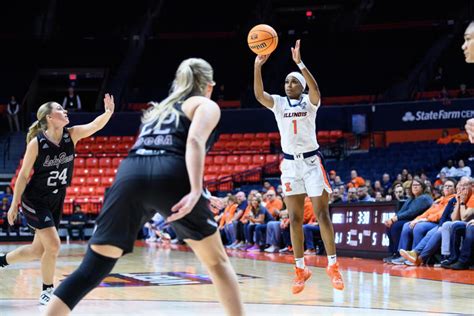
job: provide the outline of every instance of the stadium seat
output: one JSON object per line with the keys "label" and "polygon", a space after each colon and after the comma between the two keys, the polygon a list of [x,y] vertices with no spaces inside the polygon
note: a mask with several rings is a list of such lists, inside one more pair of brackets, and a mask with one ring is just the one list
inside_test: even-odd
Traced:
{"label": "stadium seat", "polygon": [[102,168],[92,168],[90,169],[89,170],[89,176],[102,176],[104,172],[104,169]]}
{"label": "stadium seat", "polygon": [[120,162],[125,158],[119,157],[115,157],[117,158],[113,158],[112,161],[112,167],[117,168],[120,164]]}
{"label": "stadium seat", "polygon": [[122,136],[122,141],[123,143],[127,143],[133,145],[135,142],[135,137],[133,136]]}
{"label": "stadium seat", "polygon": [[243,136],[243,140],[250,141],[254,140],[256,137],[255,133],[244,133]]}
{"label": "stadium seat", "polygon": [[231,140],[231,134],[221,134],[218,139],[220,141],[224,141]]}
{"label": "stadium seat", "polygon": [[268,140],[269,138],[267,133],[256,133],[255,136],[255,140]]}
{"label": "stadium seat", "polygon": [[220,176],[222,176],[231,175],[234,171],[234,166],[230,165],[223,165],[221,168],[220,172]]}
{"label": "stadium seat", "polygon": [[76,157],[74,160],[74,167],[77,168],[84,168],[85,166],[85,160],[84,158]]}
{"label": "stadium seat", "polygon": [[214,164],[214,156],[210,156],[208,154],[205,158],[205,165],[208,166]]}
{"label": "stadium seat", "polygon": [[235,151],[242,152],[246,152],[250,150],[251,149],[250,146],[252,140],[248,139],[250,140],[245,140],[239,141],[237,145],[237,150]]}
{"label": "stadium seat", "polygon": [[109,138],[106,136],[97,136],[96,139],[95,143],[98,144],[103,144],[107,143]]}
{"label": "stadium seat", "polygon": [[253,155],[252,160],[252,164],[255,165],[261,166],[261,165],[265,164],[265,155],[257,154],[258,155]]}
{"label": "stadium seat", "polygon": [[217,165],[222,165],[226,163],[226,156],[220,155],[216,155],[218,156],[214,156],[214,164]]}
{"label": "stadium seat", "polygon": [[112,185],[114,178],[115,177],[106,176],[102,176],[100,179],[100,186],[106,187],[110,187]]}
{"label": "stadium seat", "polygon": [[280,134],[277,132],[272,132],[268,133],[268,139],[275,142],[278,141],[280,141]]}
{"label": "stadium seat", "polygon": [[121,143],[122,139],[122,137],[120,136],[110,136],[109,139],[109,143],[114,144],[116,144]]}
{"label": "stadium seat", "polygon": [[98,159],[96,158],[87,158],[86,161],[86,167],[89,168],[97,168],[98,166]]}
{"label": "stadium seat", "polygon": [[270,163],[278,162],[280,160],[278,155],[276,154],[267,154],[265,159],[265,163],[269,164]]}
{"label": "stadium seat", "polygon": [[231,140],[234,141],[239,141],[243,139],[243,134],[239,133],[235,133],[231,134]]}
{"label": "stadium seat", "polygon": [[235,165],[239,163],[240,159],[241,158],[237,155],[229,155],[228,157],[227,155],[226,163],[229,165]]}
{"label": "stadium seat", "polygon": [[105,168],[104,171],[104,175],[106,176],[110,176],[114,177],[117,171],[117,169],[115,168]]}
{"label": "stadium seat", "polygon": [[112,165],[112,159],[107,157],[104,157],[99,159],[99,166],[100,168],[104,168],[111,167]]}
{"label": "stadium seat", "polygon": [[225,143],[225,148],[227,151],[232,152],[238,149],[238,142],[236,141],[229,141]]}
{"label": "stadium seat", "polygon": [[210,166],[208,170],[208,174],[211,175],[217,175],[220,171],[221,167],[218,165],[212,165],[214,166]]}
{"label": "stadium seat", "polygon": [[239,160],[240,164],[244,165],[248,165],[252,163],[252,156],[250,155],[240,155],[240,159]]}
{"label": "stadium seat", "polygon": [[76,176],[77,177],[73,177],[71,181],[71,185],[74,186],[82,186],[86,184],[86,179],[88,178],[84,177]]}

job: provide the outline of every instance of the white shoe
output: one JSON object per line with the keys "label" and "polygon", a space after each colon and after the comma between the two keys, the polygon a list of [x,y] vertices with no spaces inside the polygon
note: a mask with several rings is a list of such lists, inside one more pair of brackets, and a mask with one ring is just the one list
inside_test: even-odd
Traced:
{"label": "white shoe", "polygon": [[43,291],[42,291],[39,299],[39,303],[42,305],[44,305],[48,304],[51,299],[53,294],[54,288],[49,288]]}
{"label": "white shoe", "polygon": [[279,252],[279,247],[277,247],[273,245],[269,247],[264,250],[264,251],[268,253],[272,253]]}
{"label": "white shoe", "polygon": [[154,236],[152,237],[150,237],[146,239],[146,242],[156,242],[158,239]]}
{"label": "white shoe", "polygon": [[279,253],[284,253],[288,251],[288,247],[286,247],[284,248],[279,250]]}

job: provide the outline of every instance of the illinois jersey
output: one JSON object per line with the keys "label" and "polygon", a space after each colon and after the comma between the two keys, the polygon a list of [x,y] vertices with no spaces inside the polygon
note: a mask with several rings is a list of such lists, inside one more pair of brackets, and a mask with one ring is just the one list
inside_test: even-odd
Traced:
{"label": "illinois jersey", "polygon": [[272,110],[275,116],[281,137],[281,144],[283,152],[291,155],[295,155],[313,151],[319,148],[316,136],[316,114],[321,102],[316,106],[311,103],[307,94],[303,94],[300,100],[291,100],[287,97],[276,95],[272,95],[274,102]]}
{"label": "illinois jersey", "polygon": [[27,185],[25,189],[25,193],[53,192],[66,187],[70,185],[73,172],[75,151],[73,141],[67,128],[64,128],[62,139],[59,144],[52,143],[41,131],[37,136],[38,146],[38,154],[33,167],[34,173]]}

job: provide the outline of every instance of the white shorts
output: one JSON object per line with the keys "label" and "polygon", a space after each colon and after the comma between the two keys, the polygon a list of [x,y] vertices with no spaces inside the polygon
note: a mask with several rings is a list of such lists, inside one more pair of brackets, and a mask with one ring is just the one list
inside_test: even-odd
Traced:
{"label": "white shorts", "polygon": [[282,173],[281,178],[282,185],[285,195],[289,196],[291,195],[306,194],[310,197],[314,197],[321,196],[324,189],[330,194],[332,191],[323,163],[318,155],[313,156],[300,160],[293,160],[283,159],[280,168]]}

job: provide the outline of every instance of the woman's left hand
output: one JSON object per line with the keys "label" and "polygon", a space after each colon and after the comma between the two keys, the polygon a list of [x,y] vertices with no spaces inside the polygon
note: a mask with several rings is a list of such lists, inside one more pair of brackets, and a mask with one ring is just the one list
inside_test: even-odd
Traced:
{"label": "woman's left hand", "polygon": [[301,63],[300,45],[300,40],[297,40],[295,46],[296,47],[291,47],[292,57],[293,61],[297,64]]}

